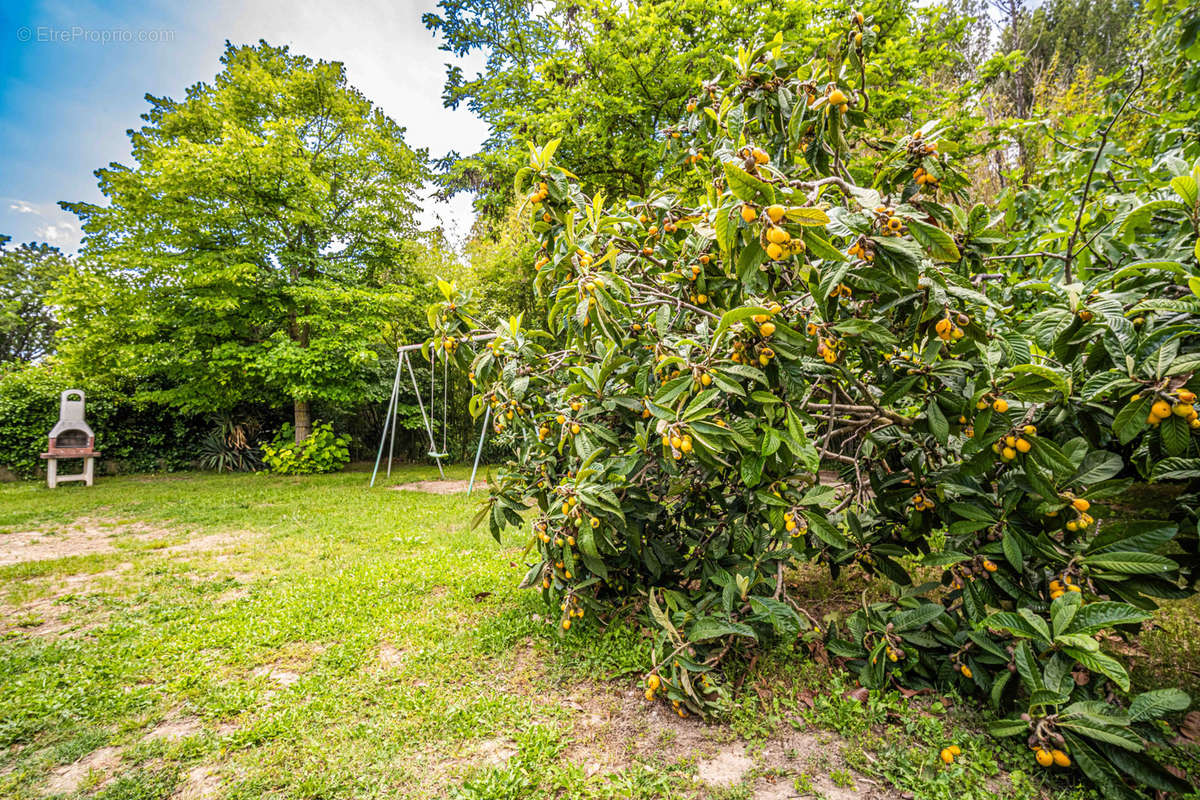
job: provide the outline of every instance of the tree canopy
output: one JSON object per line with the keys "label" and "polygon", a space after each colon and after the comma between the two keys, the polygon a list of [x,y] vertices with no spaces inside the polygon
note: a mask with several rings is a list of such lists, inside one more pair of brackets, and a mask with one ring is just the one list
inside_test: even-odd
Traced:
{"label": "tree canopy", "polygon": [[149,377],[148,398],[189,410],[227,410],[246,400],[293,401],[298,441],[310,430],[309,402],[318,397],[348,404],[379,392],[373,368],[384,329],[411,300],[413,262],[422,246],[415,220],[416,192],[426,175],[425,154],[406,145],[403,129],[348,83],[343,64],[310,59],[262,42],[254,46],[227,45],[216,79],[190,87],[182,100],[149,96],[144,126],[131,133],[133,165],[113,164],[95,173],[108,204],[62,203],[81,218],[85,235],[78,267],[65,282],[58,297],[67,323],[59,339],[64,357],[93,371]]}
{"label": "tree canopy", "polygon": [[46,244],[26,243],[14,248],[7,247],[10,237],[0,235],[0,364],[32,361],[52,352],[57,320],[47,300],[55,282],[67,272],[70,261],[56,248]]}

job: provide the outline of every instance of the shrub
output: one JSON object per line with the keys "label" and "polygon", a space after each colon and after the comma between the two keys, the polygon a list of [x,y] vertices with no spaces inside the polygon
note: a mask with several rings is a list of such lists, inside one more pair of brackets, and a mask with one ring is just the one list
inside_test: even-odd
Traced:
{"label": "shrub", "polygon": [[350,462],[349,447],[350,437],[346,435],[334,435],[330,423],[316,423],[310,436],[300,443],[294,442],[294,429],[291,424],[285,424],[280,430],[272,443],[262,446],[263,462],[269,471],[278,474],[317,474],[338,471]]}
{"label": "shrub", "polygon": [[193,446],[203,428],[202,418],[176,412],[153,404],[132,402],[129,398],[131,393],[123,388],[67,374],[56,361],[50,359],[36,364],[0,366],[0,465],[25,478],[31,478],[40,472],[42,463],[38,456],[47,447],[47,436],[58,417],[61,392],[69,388],[82,388],[86,395],[86,418],[96,435],[96,446],[103,454],[99,469],[104,470],[116,465],[123,471],[131,472],[186,469],[193,464],[196,457]]}
{"label": "shrub", "polygon": [[[817,637],[819,626],[788,594],[784,570],[798,560],[819,560],[835,574],[853,566],[892,582],[895,602],[866,604],[836,630],[818,632],[865,685],[954,686],[997,709],[996,735],[1026,735],[1031,766],[1079,769],[1109,796],[1187,788],[1145,753],[1165,735],[1158,719],[1188,707],[1188,695],[1169,687],[1131,696],[1127,668],[1108,644],[1147,618],[1156,598],[1185,596],[1195,551],[1196,392],[1200,387],[1200,305],[1180,283],[1196,266],[1160,258],[1063,281],[1018,282],[986,271],[985,261],[1007,238],[988,208],[961,206],[966,180],[941,147],[943,128],[932,122],[894,139],[870,128],[864,64],[875,34],[860,21],[821,58],[805,61],[780,41],[738,52],[725,79],[708,84],[667,137],[668,186],[693,186],[611,203],[584,195],[570,172],[553,164],[554,142],[533,151],[525,173],[532,230],[541,238],[537,283],[551,306],[544,324],[528,330],[519,316],[497,327],[497,338],[475,351],[457,293],[431,308],[432,352],[472,371],[474,414],[491,404],[497,432],[512,436],[516,457],[499,473],[480,516],[494,532],[529,524],[536,558],[524,580],[560,608],[563,630],[588,612],[612,613],[639,604],[658,632],[646,698],[668,700],[680,715],[716,710],[728,694],[717,669],[724,659],[771,640]],[[1105,509],[1139,476],[1185,483],[1168,520],[1105,521]],[[864,132],[872,148],[851,146]]]}

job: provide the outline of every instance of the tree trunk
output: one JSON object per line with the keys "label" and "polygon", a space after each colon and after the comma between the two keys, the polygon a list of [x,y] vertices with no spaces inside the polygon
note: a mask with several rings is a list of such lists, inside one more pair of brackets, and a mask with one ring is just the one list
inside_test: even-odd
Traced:
{"label": "tree trunk", "polygon": [[298,444],[307,439],[312,433],[312,422],[310,406],[307,401],[296,399],[294,402],[294,416],[295,442]]}

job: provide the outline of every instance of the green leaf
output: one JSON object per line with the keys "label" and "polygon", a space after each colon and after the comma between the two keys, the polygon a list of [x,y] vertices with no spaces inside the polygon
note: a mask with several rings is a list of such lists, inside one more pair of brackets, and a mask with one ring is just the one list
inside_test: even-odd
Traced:
{"label": "green leaf", "polygon": [[809,530],[819,539],[828,545],[839,548],[847,547],[847,543],[843,535],[830,523],[826,517],[812,511],[806,510],[802,513],[808,523]]}
{"label": "green leaf", "polygon": [[1200,458],[1166,458],[1154,464],[1152,472],[1152,481],[1171,480],[1185,480],[1200,477]]}
{"label": "green leaf", "polygon": [[[1102,629],[1122,624],[1135,624],[1149,619],[1150,615],[1124,603],[1109,601],[1097,601],[1083,606],[1078,610],[1064,632],[1090,635],[1098,632]],[[1079,595],[1071,591],[1069,595]]]}
{"label": "green leaf", "polygon": [[[1048,383],[1065,397],[1070,395],[1069,381],[1065,375],[1059,371],[1042,365],[1032,364],[1021,364],[1009,368],[1008,373],[1014,375],[1029,374],[1040,378]],[[1020,388],[1009,387],[1011,391],[1020,397],[1021,393]]]}
{"label": "green leaf", "polygon": [[740,200],[753,203],[768,202],[774,200],[774,190],[771,185],[751,175],[735,163],[731,161],[727,161],[722,164],[730,191]]}
{"label": "green leaf", "polygon": [[1160,555],[1150,553],[1127,551],[1117,551],[1101,553],[1083,558],[1082,563],[1088,566],[1124,574],[1151,574],[1167,572],[1177,568],[1177,564],[1172,560]]}
{"label": "green leaf", "polygon": [[739,636],[757,641],[757,636],[752,628],[747,625],[726,620],[712,616],[706,616],[697,620],[687,631],[687,637],[689,642],[699,642],[729,636]]}
{"label": "green leaf", "polygon": [[790,221],[795,222],[803,226],[811,226],[815,227],[827,225],[831,221],[829,217],[824,211],[819,208],[811,207],[795,207],[787,209],[786,218]]}
{"label": "green leaf", "polygon": [[1147,395],[1124,406],[1114,419],[1113,428],[1121,444],[1127,444],[1131,441],[1148,426],[1148,417],[1153,401],[1152,396]]}
{"label": "green leaf", "polygon": [[1002,719],[988,723],[987,728],[990,735],[999,738],[1003,738],[1020,735],[1028,731],[1029,724],[1019,719]]}
{"label": "green leaf", "polygon": [[840,262],[847,261],[847,256],[819,234],[813,228],[805,228],[803,232],[803,239],[810,255],[823,261]]}
{"label": "green leaf", "polygon": [[943,606],[937,603],[924,603],[916,608],[907,610],[897,614],[890,619],[894,626],[894,631],[898,633],[922,627],[934,621],[945,613]]}
{"label": "green leaf", "polygon": [[1134,697],[1129,706],[1129,718],[1132,723],[1149,721],[1158,719],[1169,713],[1185,711],[1190,707],[1191,699],[1188,694],[1177,688],[1162,689],[1144,692]]}
{"label": "green leaf", "polygon": [[1063,652],[1073,658],[1083,666],[1091,671],[1099,673],[1109,678],[1123,690],[1128,691],[1129,687],[1129,677],[1123,666],[1113,658],[1103,653],[1075,647],[1068,646],[1063,648]]}
{"label": "green leaf", "polygon": [[961,260],[961,255],[952,237],[940,228],[909,217],[906,222],[909,231],[915,240],[920,243],[933,259],[945,262],[956,262]]}

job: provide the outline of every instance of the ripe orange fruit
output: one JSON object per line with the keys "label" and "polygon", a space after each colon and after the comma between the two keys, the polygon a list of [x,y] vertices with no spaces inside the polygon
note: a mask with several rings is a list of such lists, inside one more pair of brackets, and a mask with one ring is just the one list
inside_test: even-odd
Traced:
{"label": "ripe orange fruit", "polygon": [[747,205],[743,205],[740,212],[743,220],[748,223],[753,222],[757,217],[757,212],[754,207]]}
{"label": "ripe orange fruit", "polygon": [[1035,753],[1035,758],[1038,764],[1043,767],[1050,767],[1055,761],[1051,752],[1042,748],[1038,748]]}
{"label": "ripe orange fruit", "polygon": [[1075,498],[1072,502],[1072,506],[1077,510],[1084,513],[1090,509],[1090,503],[1088,500],[1081,498]]}
{"label": "ripe orange fruit", "polygon": [[993,409],[998,413],[1004,413],[1008,410],[1009,406],[1008,402],[1002,398],[997,398],[992,405]]}
{"label": "ripe orange fruit", "polygon": [[1060,767],[1069,767],[1071,764],[1071,760],[1066,753],[1057,749],[1051,751],[1052,760],[1054,764]]}
{"label": "ripe orange fruit", "polygon": [[840,105],[846,103],[848,99],[845,93],[835,87],[829,94],[827,98],[830,105]]}
{"label": "ripe orange fruit", "polygon": [[940,752],[940,757],[943,762],[947,764],[952,763],[954,759],[954,755],[949,748],[943,748]]}
{"label": "ripe orange fruit", "polygon": [[786,214],[786,208],[783,206],[778,204],[774,204],[766,208],[766,213],[773,223],[778,224]]}
{"label": "ripe orange fruit", "polygon": [[1171,415],[1171,406],[1165,401],[1160,399],[1153,404],[1151,410],[1151,414],[1160,418],[1164,419]]}

